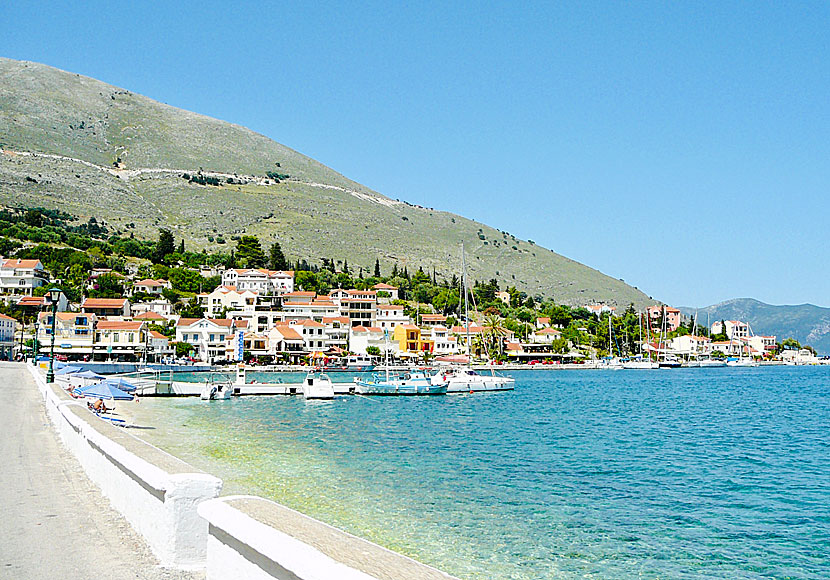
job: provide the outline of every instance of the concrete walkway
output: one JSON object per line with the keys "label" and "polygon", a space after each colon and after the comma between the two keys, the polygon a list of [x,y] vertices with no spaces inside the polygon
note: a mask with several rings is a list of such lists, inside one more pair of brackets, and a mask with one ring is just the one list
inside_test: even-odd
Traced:
{"label": "concrete walkway", "polygon": [[0,515],[0,579],[19,579],[79,580],[98,579],[196,580],[205,578],[203,573],[191,573],[161,568],[145,543],[133,530],[127,521],[112,509],[97,487],[90,482],[74,457],[63,447],[46,416],[40,393],[23,364],[0,363],[0,492],[4,506]]}

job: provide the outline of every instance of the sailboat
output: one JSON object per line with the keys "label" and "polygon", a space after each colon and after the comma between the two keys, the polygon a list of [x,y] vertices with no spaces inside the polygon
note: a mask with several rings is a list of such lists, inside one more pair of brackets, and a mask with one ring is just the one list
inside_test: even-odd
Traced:
{"label": "sailboat", "polygon": [[659,368],[658,364],[649,358],[643,358],[642,345],[643,345],[642,328],[642,313],[638,311],[638,322],[640,337],[639,343],[640,345],[640,353],[633,360],[629,360],[623,363],[623,368],[633,370],[650,370]]}
{"label": "sailboat", "polygon": [[609,322],[609,356],[605,359],[603,363],[597,367],[604,370],[622,370],[624,367],[618,358],[613,356],[613,341],[612,315],[609,311],[608,324]]}
{"label": "sailboat", "polygon": [[[663,348],[658,350],[658,363],[660,369],[681,368],[681,363],[675,355],[667,352],[666,338],[668,333],[668,327],[665,304],[662,308],[662,320],[660,344]],[[662,360],[659,359],[659,352],[662,352]]]}
{"label": "sailboat", "polygon": [[491,367],[490,374],[480,374],[471,368],[471,357],[469,325],[468,289],[464,248],[463,243],[461,247],[462,261],[462,291],[465,317],[464,317],[466,333],[466,351],[467,363],[466,367],[454,367],[446,371],[440,371],[431,377],[437,383],[446,383],[448,393],[514,390],[515,386],[515,378],[498,375]]}
{"label": "sailboat", "polygon": [[423,371],[412,371],[392,378],[389,371],[388,356],[390,348],[387,329],[385,333],[386,345],[384,361],[385,375],[375,374],[370,378],[355,378],[355,394],[364,395],[406,396],[429,395],[442,395],[447,393],[447,382],[435,381]]}
{"label": "sailboat", "polygon": [[[744,351],[746,350],[748,355],[749,345],[743,342],[739,336],[738,340],[743,344],[740,344],[740,353],[738,359],[727,360],[727,366],[734,367],[757,367],[758,363],[750,356],[744,358]],[[731,351],[732,338],[730,336],[730,349]],[[734,328],[733,333],[734,335]]]}

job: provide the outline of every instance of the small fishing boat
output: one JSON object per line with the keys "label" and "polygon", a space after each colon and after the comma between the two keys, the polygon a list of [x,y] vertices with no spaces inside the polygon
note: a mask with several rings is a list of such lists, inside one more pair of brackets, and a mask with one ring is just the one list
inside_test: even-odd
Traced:
{"label": "small fishing boat", "polygon": [[414,396],[419,395],[442,395],[447,393],[447,381],[433,383],[432,378],[421,371],[412,371],[395,378],[389,378],[388,374],[384,377],[380,375],[374,375],[369,379],[355,379],[355,393],[362,395]]}
{"label": "small fishing boat", "polygon": [[304,380],[302,388],[303,395],[306,400],[313,399],[323,399],[328,400],[333,399],[335,395],[333,383],[327,374],[320,373],[309,373]]}

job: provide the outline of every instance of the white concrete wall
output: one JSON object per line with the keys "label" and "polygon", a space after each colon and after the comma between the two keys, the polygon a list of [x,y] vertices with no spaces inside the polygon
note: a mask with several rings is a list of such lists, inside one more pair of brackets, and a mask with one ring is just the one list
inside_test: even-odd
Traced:
{"label": "white concrete wall", "polygon": [[[197,514],[196,507],[201,502],[218,496],[222,483],[218,478],[206,474],[194,473],[171,474],[130,451],[91,425],[87,419],[100,420],[91,416],[81,403],[66,399],[47,383],[36,369],[29,368],[44,397],[47,413],[63,442],[78,460],[91,480],[99,487],[112,504],[146,540],[163,565],[186,569],[204,568],[206,559],[208,523]],[[143,446],[155,450],[149,444],[138,442]],[[108,425],[101,425],[106,428],[118,429]]]}
{"label": "white concrete wall", "polygon": [[[208,542],[207,580],[244,578],[250,580],[321,580],[326,579],[351,580],[450,580],[454,578],[438,570],[359,538],[273,502],[252,496],[229,496],[204,502],[198,506],[198,513],[210,523]],[[294,537],[297,528],[303,528],[302,534],[314,538],[309,544]],[[246,507],[235,507],[241,503],[247,503]]]}

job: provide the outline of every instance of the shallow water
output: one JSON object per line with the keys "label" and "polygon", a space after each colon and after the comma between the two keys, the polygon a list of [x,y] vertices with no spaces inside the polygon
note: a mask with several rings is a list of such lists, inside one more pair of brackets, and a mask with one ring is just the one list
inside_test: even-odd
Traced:
{"label": "shallow water", "polygon": [[830,578],[830,368],[687,369],[655,371],[516,371],[517,389],[512,392],[420,398],[344,397],[331,402],[306,402],[300,397],[245,397],[227,401],[145,398],[139,406],[139,422],[158,427],[139,435],[225,480],[224,493],[246,492],[265,496],[464,578],[530,579],[543,578]]}

